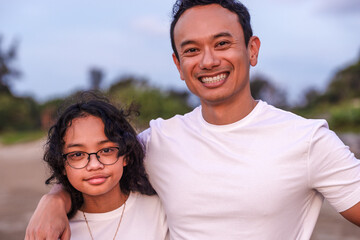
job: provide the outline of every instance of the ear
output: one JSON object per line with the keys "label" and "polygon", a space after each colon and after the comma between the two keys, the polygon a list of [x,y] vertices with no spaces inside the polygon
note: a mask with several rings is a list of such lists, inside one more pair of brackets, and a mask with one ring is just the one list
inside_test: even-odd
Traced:
{"label": "ear", "polygon": [[123,167],[127,166],[127,161],[125,157],[123,156],[122,155]]}
{"label": "ear", "polygon": [[250,58],[249,58],[251,67],[252,66],[256,66],[258,60],[258,56],[261,43],[259,38],[255,36],[254,36],[250,38],[248,45],[248,50]]}
{"label": "ear", "polygon": [[180,63],[180,62],[177,58],[175,54],[173,52],[172,57],[174,62],[177,68],[180,75],[181,80],[185,80],[184,79],[181,68]]}

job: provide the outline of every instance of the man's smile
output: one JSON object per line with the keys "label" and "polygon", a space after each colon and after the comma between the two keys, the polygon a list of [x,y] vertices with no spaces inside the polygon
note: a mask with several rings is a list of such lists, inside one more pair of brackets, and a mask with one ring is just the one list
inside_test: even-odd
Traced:
{"label": "man's smile", "polygon": [[214,83],[219,82],[225,80],[228,75],[228,73],[223,73],[213,76],[209,77],[209,76],[204,77],[200,77],[199,80],[203,83]]}

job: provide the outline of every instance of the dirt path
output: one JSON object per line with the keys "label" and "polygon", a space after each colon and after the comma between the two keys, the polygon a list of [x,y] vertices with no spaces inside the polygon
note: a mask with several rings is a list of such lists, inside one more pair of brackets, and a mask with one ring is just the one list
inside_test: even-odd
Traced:
{"label": "dirt path", "polygon": [[[48,189],[44,183],[46,177],[45,168],[41,160],[43,148],[43,141],[31,142],[33,143],[20,144],[8,147],[0,146],[0,217],[0,239],[13,240],[23,239],[27,223],[40,198]],[[325,202],[313,235],[312,240],[360,240],[360,228],[346,221]],[[349,138],[353,143],[355,138],[359,141],[356,143],[349,144],[351,148],[359,146],[360,150],[360,137],[351,135]],[[343,141],[351,141],[345,139]]]}
{"label": "dirt path", "polygon": [[45,168],[41,161],[43,141],[39,141],[30,143],[16,145],[9,147],[0,146],[0,163],[1,161],[0,173],[0,239],[14,240],[23,239],[24,237],[24,231],[28,221],[38,201],[43,194],[48,191],[44,183],[46,175],[45,172]]}

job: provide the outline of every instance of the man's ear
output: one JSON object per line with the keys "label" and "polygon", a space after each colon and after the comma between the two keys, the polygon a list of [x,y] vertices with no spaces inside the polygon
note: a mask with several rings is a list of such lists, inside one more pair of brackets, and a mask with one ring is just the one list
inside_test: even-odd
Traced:
{"label": "man's ear", "polygon": [[249,41],[248,46],[250,65],[255,67],[258,61],[258,56],[261,43],[259,38],[256,36],[252,36]]}
{"label": "man's ear", "polygon": [[180,61],[179,61],[174,53],[173,52],[172,56],[174,63],[176,66],[180,75],[180,77],[183,81],[184,79],[180,65]]}

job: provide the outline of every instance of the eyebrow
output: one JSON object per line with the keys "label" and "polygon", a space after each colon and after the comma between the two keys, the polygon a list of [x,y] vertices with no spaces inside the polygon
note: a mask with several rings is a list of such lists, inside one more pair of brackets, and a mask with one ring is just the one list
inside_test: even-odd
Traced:
{"label": "eyebrow", "polygon": [[232,37],[232,34],[228,32],[221,32],[221,33],[214,35],[213,39],[215,39],[221,37]]}
{"label": "eyebrow", "polygon": [[66,148],[78,147],[82,147],[85,145],[81,144],[69,144],[64,147]]}
{"label": "eyebrow", "polygon": [[[220,33],[219,33],[213,36],[213,39],[216,39],[222,37],[232,37],[232,34],[228,32],[222,32]],[[182,48],[187,45],[192,44],[196,44],[196,41],[194,40],[187,40],[183,41],[180,45],[181,49]]]}
{"label": "eyebrow", "polygon": [[[75,143],[73,144],[69,144],[64,147],[66,148],[81,147],[84,147],[84,145],[82,144]],[[103,140],[99,142],[98,141],[97,145],[101,145],[112,141],[108,140]]]}
{"label": "eyebrow", "polygon": [[180,46],[182,48],[187,45],[191,44],[195,44],[196,42],[193,40],[185,40],[187,41],[183,41]]}

